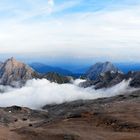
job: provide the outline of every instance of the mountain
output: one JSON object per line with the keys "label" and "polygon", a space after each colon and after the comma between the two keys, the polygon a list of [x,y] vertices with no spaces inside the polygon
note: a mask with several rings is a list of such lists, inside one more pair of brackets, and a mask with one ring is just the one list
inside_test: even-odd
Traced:
{"label": "mountain", "polygon": [[51,72],[48,73],[44,75],[43,74],[43,78],[44,78],[52,82],[58,83],[59,84],[70,83],[72,79],[72,77],[68,76],[64,76],[57,73]]}
{"label": "mountain", "polygon": [[0,70],[3,64],[3,62],[0,62]]}
{"label": "mountain", "polygon": [[67,76],[64,76],[60,74],[53,72],[45,74],[43,74],[39,73],[29,66],[23,63],[18,61],[14,58],[13,57],[11,58],[6,60],[5,62],[1,63],[0,64],[0,84],[3,85],[9,85],[14,87],[18,87],[23,86],[26,82],[26,81],[34,78],[38,79],[37,78],[41,79],[44,78],[50,81],[51,82],[55,82],[61,84],[66,83],[70,83],[70,82],[72,78]]}
{"label": "mountain", "polygon": [[62,75],[67,75],[65,76],[70,75],[72,75],[72,72],[68,70],[57,67],[54,67],[40,63],[33,63],[28,65],[30,65],[30,66],[38,72],[40,73],[44,73],[53,72],[58,73]]}
{"label": "mountain", "polygon": [[98,89],[111,87],[119,83],[125,79],[126,77],[127,76],[120,72],[116,72],[109,71],[105,72],[106,73],[100,75],[97,79],[93,80],[88,80],[84,82],[80,83],[80,86],[85,88],[87,87],[94,86],[95,89]]}
{"label": "mountain", "polygon": [[114,66],[111,62],[106,62],[104,63],[97,63],[89,68],[86,73],[85,76],[86,74],[87,79],[94,80],[100,76],[100,74],[102,74],[109,71],[116,72],[118,71],[118,68]]}
{"label": "mountain", "polygon": [[3,63],[1,63],[0,68],[0,84],[4,85],[19,86],[16,84],[21,84],[26,82],[27,80],[37,77],[37,73],[30,67],[27,65],[23,63],[18,61],[12,57],[13,58],[8,59]]}
{"label": "mountain", "polygon": [[89,87],[94,86],[95,89],[108,88],[120,83],[121,82],[124,80],[130,80],[129,86],[135,88],[140,88],[140,71],[135,72],[131,71],[130,70],[127,74],[117,71],[119,72],[117,72],[108,71],[104,73],[99,75],[99,77],[94,80],[90,80],[88,79],[84,82],[80,83],[80,86],[85,88]]}

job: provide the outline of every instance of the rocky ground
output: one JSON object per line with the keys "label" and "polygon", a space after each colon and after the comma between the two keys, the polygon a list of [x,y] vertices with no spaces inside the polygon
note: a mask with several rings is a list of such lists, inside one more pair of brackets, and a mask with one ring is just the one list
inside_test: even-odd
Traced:
{"label": "rocky ground", "polygon": [[135,91],[135,92],[123,95],[120,95],[115,97],[99,99],[95,100],[77,101],[62,104],[58,105],[50,105],[44,106],[42,110],[38,111],[29,109],[27,108],[14,106],[5,108],[0,108],[0,140],[113,140],[140,140],[140,91]]}

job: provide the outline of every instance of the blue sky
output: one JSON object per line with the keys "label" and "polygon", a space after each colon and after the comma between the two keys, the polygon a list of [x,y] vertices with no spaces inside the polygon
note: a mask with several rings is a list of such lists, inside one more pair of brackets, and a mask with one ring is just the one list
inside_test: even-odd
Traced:
{"label": "blue sky", "polygon": [[12,55],[17,56],[21,56],[22,60],[26,54],[26,58],[32,58],[41,59],[48,58],[54,61],[60,59],[83,61],[84,60],[96,61],[100,60],[121,61],[135,61],[139,62],[140,58],[139,52],[140,48],[140,0],[4,0],[0,2],[0,47],[1,57],[5,56],[6,57]]}

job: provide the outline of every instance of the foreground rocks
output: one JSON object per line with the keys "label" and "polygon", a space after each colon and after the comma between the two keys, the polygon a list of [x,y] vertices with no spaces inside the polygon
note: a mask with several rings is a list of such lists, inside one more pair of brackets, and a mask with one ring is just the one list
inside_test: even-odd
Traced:
{"label": "foreground rocks", "polygon": [[111,139],[118,140],[140,140],[140,107],[139,109],[140,103],[140,91],[136,91],[130,94],[120,95],[115,97],[107,98],[92,100],[83,100],[60,104],[61,105],[47,105],[43,107],[43,110],[37,111],[22,107],[18,107],[16,106],[4,108],[0,108],[0,139],[9,140],[52,140],[100,140],[98,139],[105,140],[113,140]]}

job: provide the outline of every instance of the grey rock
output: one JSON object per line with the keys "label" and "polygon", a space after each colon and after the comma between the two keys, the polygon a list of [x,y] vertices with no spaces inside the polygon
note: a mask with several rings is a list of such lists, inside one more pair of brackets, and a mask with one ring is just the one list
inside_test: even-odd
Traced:
{"label": "grey rock", "polygon": [[59,84],[70,83],[72,79],[72,77],[68,76],[64,76],[54,72],[50,72],[48,73],[42,76],[44,77],[41,78],[44,78],[52,82],[58,83]]}
{"label": "grey rock", "polygon": [[118,71],[118,67],[117,69],[111,62],[107,62],[103,63],[97,63],[89,68],[90,69],[86,72],[85,76],[86,74],[87,79],[91,80],[95,80],[96,79],[102,74],[109,71],[116,72]]}
{"label": "grey rock", "polygon": [[105,72],[105,73],[100,75],[96,80],[88,80],[82,83],[80,83],[80,86],[85,88],[87,87],[94,86],[95,89],[106,88],[111,87],[119,83],[123,80],[125,79],[125,75],[123,73],[117,72],[107,71],[109,72]]}
{"label": "grey rock", "polygon": [[3,63],[0,65],[0,84],[3,85],[18,86],[19,86],[27,81],[27,80],[37,77],[37,73],[31,68],[27,65],[23,63],[18,61],[12,57],[13,58],[8,59]]}
{"label": "grey rock", "polygon": [[118,71],[119,72],[115,72],[110,71],[106,72],[98,76],[99,77],[94,80],[88,80],[84,82],[80,83],[80,86],[85,88],[89,87],[94,86],[95,89],[98,89],[111,87],[115,85],[120,83],[120,82],[124,80],[129,80],[130,78],[130,82],[129,86],[132,87],[136,88],[140,88],[140,71],[135,72],[131,71],[126,74],[124,74]]}

